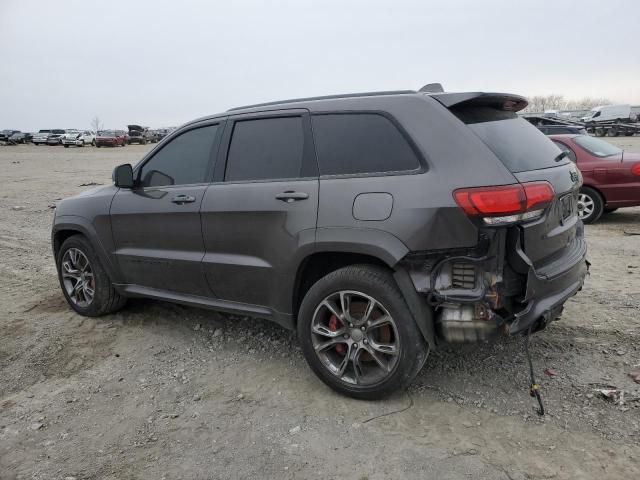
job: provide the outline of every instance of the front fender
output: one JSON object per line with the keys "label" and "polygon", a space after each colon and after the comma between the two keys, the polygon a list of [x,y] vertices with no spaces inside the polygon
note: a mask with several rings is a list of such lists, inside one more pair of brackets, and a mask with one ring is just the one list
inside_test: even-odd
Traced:
{"label": "front fender", "polygon": [[76,232],[85,236],[90,242],[113,283],[122,283],[122,275],[110,252],[114,251],[111,230],[110,219],[108,215],[96,217],[94,224],[87,218],[75,215],[57,215],[54,219],[51,236],[54,258],[56,258],[60,244],[57,239],[60,232]]}

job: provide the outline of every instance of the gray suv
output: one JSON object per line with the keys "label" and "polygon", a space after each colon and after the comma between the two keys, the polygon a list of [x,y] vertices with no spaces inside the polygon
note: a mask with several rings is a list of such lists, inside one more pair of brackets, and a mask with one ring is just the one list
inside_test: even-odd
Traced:
{"label": "gray suv", "polygon": [[168,135],[135,166],[121,165],[114,170],[114,185],[99,188],[60,202],[55,213],[52,241],[62,291],[71,307],[82,315],[99,316],[121,309],[128,297],[146,297],[273,320],[286,328],[296,329],[306,360],[320,379],[339,392],[358,398],[377,398],[407,386],[425,363],[429,350],[444,342],[479,342],[500,334],[527,334],[541,329],[560,315],[564,302],[581,289],[588,267],[582,224],[575,211],[581,180],[579,171],[550,140],[515,112],[527,106],[525,98],[507,94],[398,91],[299,99],[244,107],[192,121]]}

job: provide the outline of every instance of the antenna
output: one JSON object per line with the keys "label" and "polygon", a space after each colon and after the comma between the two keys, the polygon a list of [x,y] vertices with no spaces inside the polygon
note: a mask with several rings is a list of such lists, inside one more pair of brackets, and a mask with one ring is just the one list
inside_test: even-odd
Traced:
{"label": "antenna", "polygon": [[419,89],[419,92],[430,93],[442,93],[445,91],[440,83],[431,83],[426,85]]}

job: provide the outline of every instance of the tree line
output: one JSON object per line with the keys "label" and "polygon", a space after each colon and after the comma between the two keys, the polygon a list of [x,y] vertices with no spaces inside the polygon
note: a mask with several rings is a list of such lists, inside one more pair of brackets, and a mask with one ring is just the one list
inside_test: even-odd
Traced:
{"label": "tree line", "polygon": [[562,95],[552,94],[543,96],[534,96],[528,97],[529,104],[522,112],[543,112],[547,110],[590,110],[596,106],[612,104],[608,98],[586,97],[576,100],[568,100]]}

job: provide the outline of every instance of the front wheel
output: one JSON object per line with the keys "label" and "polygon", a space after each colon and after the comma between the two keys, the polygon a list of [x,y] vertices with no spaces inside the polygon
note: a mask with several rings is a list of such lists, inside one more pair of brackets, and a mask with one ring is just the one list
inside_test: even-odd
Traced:
{"label": "front wheel", "polygon": [[299,311],[297,330],[303,353],[310,367],[323,382],[339,393],[359,399],[377,399],[406,388],[420,371],[428,355],[428,346],[421,334],[391,274],[383,268],[369,265],[354,265],[337,270],[322,278],[310,288],[303,300]]}
{"label": "front wheel", "polygon": [[580,191],[578,198],[577,208],[579,216],[585,224],[589,224],[598,220],[603,213],[604,203],[600,194],[594,189],[587,187],[583,187]]}
{"label": "front wheel", "polygon": [[85,316],[95,317],[115,312],[123,307],[127,299],[117,293],[88,240],[82,235],[73,235],[64,241],[57,256],[58,277],[64,295],[69,305],[78,313]]}

